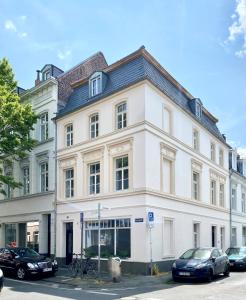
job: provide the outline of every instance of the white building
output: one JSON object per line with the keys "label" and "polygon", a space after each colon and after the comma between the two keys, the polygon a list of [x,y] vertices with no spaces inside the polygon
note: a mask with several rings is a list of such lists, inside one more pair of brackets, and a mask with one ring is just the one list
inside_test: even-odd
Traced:
{"label": "white building", "polygon": [[230,174],[231,182],[230,186],[231,192],[231,216],[230,220],[231,226],[231,246],[246,246],[246,176],[245,178],[246,172],[246,159],[241,159],[236,150],[230,150],[230,170],[231,170]]}
{"label": "white building", "polygon": [[[188,248],[200,246],[215,246],[226,249],[230,242],[229,214],[230,210],[229,193],[229,175],[228,156],[229,148],[216,125],[217,119],[207,111],[200,100],[195,98],[184,88],[142,47],[137,51],[83,80],[74,82],[73,91],[64,109],[60,111],[56,119],[58,136],[57,145],[58,172],[57,183],[57,257],[67,263],[71,260],[71,252],[79,253],[81,245],[80,230],[80,213],[84,212],[84,229],[82,246],[95,252],[98,240],[97,206],[101,205],[101,233],[102,255],[118,255],[124,258],[123,269],[126,265],[129,271],[147,273],[151,257],[162,268],[168,267],[171,261]],[[147,225],[147,212],[154,212],[154,226],[151,232]],[[150,232],[152,241],[152,248],[150,244]]]}

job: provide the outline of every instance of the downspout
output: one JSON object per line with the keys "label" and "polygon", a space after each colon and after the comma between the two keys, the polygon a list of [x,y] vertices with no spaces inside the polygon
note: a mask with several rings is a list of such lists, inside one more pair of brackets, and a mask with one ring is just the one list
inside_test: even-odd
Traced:
{"label": "downspout", "polygon": [[230,215],[229,219],[230,235],[230,247],[232,247],[232,196],[231,189],[232,185],[231,183],[232,169],[230,169],[229,174],[229,192],[230,208]]}

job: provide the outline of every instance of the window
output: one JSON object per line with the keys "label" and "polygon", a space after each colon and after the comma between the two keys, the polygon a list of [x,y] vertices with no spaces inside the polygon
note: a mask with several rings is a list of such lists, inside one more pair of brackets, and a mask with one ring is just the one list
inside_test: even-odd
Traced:
{"label": "window", "polygon": [[[104,257],[114,256],[118,256],[122,258],[127,258],[131,256],[131,222],[129,218],[125,219],[116,219],[100,220],[100,239],[102,247],[101,248],[101,256]],[[85,247],[87,248],[91,247],[91,249],[97,249],[98,241],[98,221],[85,221]],[[97,251],[95,254],[97,255]]]}
{"label": "window", "polygon": [[96,77],[92,79],[91,79],[90,83],[91,95],[92,97],[95,96],[100,93],[100,85],[101,77],[100,75]]}
{"label": "window", "polygon": [[201,105],[197,100],[196,102],[196,116],[199,118],[201,118]]}
{"label": "window", "polygon": [[169,109],[165,108],[164,107],[163,114],[163,127],[164,131],[170,134],[171,132],[171,113]]}
{"label": "window", "polygon": [[173,256],[174,254],[174,227],[173,220],[164,219],[163,239],[163,248],[164,256]]}
{"label": "window", "polygon": [[211,142],[210,149],[211,157],[210,157],[212,161],[215,161],[215,144]]}
{"label": "window", "polygon": [[199,196],[200,192],[199,190],[200,186],[199,188],[200,182],[200,174],[196,172],[193,171],[193,183],[192,188],[193,186],[192,194],[192,198],[196,200],[199,200]]}
{"label": "window", "polygon": [[49,70],[45,72],[44,72],[43,76],[44,80],[46,80],[50,78],[51,76],[50,70]]}
{"label": "window", "polygon": [[95,115],[90,116],[90,138],[93,139],[97,137],[98,137],[99,133],[99,115],[97,114],[93,114]]}
{"label": "window", "polygon": [[236,188],[232,188],[231,195],[231,207],[233,210],[237,210],[237,195]]}
{"label": "window", "polygon": [[198,151],[199,149],[199,134],[198,130],[194,129],[193,132],[193,146],[194,150]]}
{"label": "window", "polygon": [[66,143],[67,147],[69,147],[73,145],[73,124],[70,124],[66,126]]}
{"label": "window", "polygon": [[219,152],[219,165],[223,167],[224,163],[224,153],[222,149],[220,149]]}
{"label": "window", "polygon": [[41,141],[44,141],[48,139],[48,114],[47,112],[41,115],[40,116],[40,137]]}
{"label": "window", "polygon": [[30,193],[30,176],[29,167],[24,167],[23,170],[23,194],[26,195]]}
{"label": "window", "polygon": [[242,194],[242,212],[245,213],[246,213],[246,199],[244,191]]}
{"label": "window", "polygon": [[246,246],[246,228],[244,225],[242,228],[242,246]]}
{"label": "window", "polygon": [[211,184],[210,182],[211,188],[211,203],[212,205],[216,205],[216,182],[215,180],[211,180]]}
{"label": "window", "polygon": [[68,198],[74,197],[74,171],[73,169],[69,169],[65,171],[65,197]]}
{"label": "window", "polygon": [[225,227],[221,227],[220,230],[220,239],[221,249],[224,250],[225,248]]}
{"label": "window", "polygon": [[117,129],[121,129],[127,127],[127,103],[125,102],[116,106],[116,127]]}
{"label": "window", "polygon": [[[6,184],[5,187],[6,198],[9,199],[13,197],[13,190],[11,186],[9,185],[11,184]],[[13,177],[13,171],[11,170],[9,170],[4,174],[9,177]]]}
{"label": "window", "polygon": [[212,247],[217,247],[217,226],[212,226],[211,229],[211,237]]}
{"label": "window", "polygon": [[116,191],[125,190],[129,188],[129,171],[128,160],[128,156],[123,156],[125,157],[116,158],[115,161],[115,181],[116,187],[115,185]]}
{"label": "window", "polygon": [[99,163],[94,163],[89,165],[89,194],[96,194],[100,193],[100,163],[98,162]]}
{"label": "window", "polygon": [[40,178],[41,180],[40,179],[41,192],[45,192],[48,191],[48,163],[46,162],[41,164],[40,165]]}
{"label": "window", "polygon": [[237,246],[237,228],[236,227],[232,227],[231,232],[231,246],[233,247]]}
{"label": "window", "polygon": [[219,194],[219,204],[222,208],[223,207],[225,206],[224,199],[224,193],[225,195],[224,190],[224,184],[220,183]]}
{"label": "window", "polygon": [[200,224],[198,223],[194,223],[193,226],[193,242],[194,248],[199,248],[200,246]]}
{"label": "window", "polygon": [[163,185],[162,183],[163,188],[163,192],[171,194],[172,192],[172,184],[173,186],[172,177],[172,165],[173,165],[172,161],[164,158],[163,161],[163,167],[162,165],[163,171]]}
{"label": "window", "polygon": [[11,247],[16,246],[16,235],[17,231],[16,224],[5,224],[5,244],[7,247]]}

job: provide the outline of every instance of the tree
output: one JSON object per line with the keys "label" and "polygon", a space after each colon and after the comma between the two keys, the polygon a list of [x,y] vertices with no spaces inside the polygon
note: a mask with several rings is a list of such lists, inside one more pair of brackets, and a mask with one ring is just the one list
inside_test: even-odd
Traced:
{"label": "tree", "polygon": [[37,121],[37,117],[33,111],[31,105],[27,104],[22,104],[18,95],[16,92],[17,83],[14,79],[14,75],[12,69],[7,60],[4,57],[0,62],[0,193],[7,195],[3,186],[5,185],[12,189],[23,186],[22,184],[14,179],[13,173],[7,173],[5,169],[10,169],[14,161],[18,161],[26,157],[27,153],[32,150],[35,145],[35,141],[30,136],[30,131],[34,129],[33,126]]}

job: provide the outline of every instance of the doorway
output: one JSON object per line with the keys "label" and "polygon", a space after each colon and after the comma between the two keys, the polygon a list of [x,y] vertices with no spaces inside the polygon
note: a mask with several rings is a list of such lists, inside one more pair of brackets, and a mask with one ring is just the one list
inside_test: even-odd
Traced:
{"label": "doorway", "polygon": [[72,222],[68,222],[67,224],[66,222],[66,265],[70,264],[72,262],[73,254],[73,224]]}

